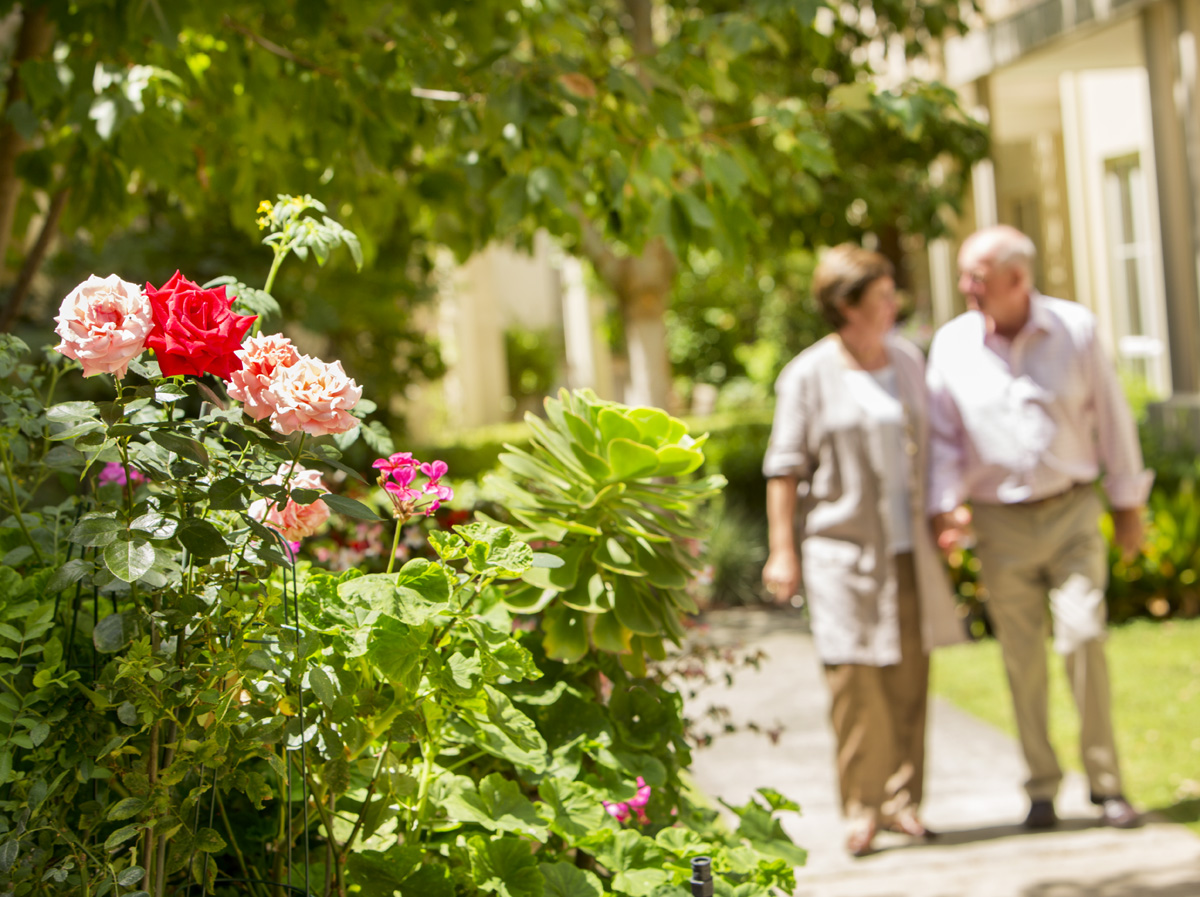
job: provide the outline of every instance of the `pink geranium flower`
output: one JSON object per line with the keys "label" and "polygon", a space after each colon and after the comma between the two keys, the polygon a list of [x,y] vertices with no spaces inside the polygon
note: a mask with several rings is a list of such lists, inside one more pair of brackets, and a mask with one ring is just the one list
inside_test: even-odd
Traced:
{"label": "pink geranium flower", "polygon": [[[405,521],[420,509],[427,517],[438,510],[443,502],[451,500],[454,494],[452,488],[439,482],[439,478],[449,471],[445,461],[438,460],[428,463],[423,463],[413,457],[410,452],[396,453],[385,459],[381,458],[372,463],[372,467],[381,471],[378,480],[379,485],[387,492],[393,503],[395,516]],[[413,485],[419,471],[429,479],[419,489]],[[422,506],[422,499],[430,499]]]}
{"label": "pink geranium flower", "polygon": [[309,356],[303,356],[290,366],[276,369],[269,391],[275,406],[270,416],[272,428],[285,436],[299,430],[314,436],[319,436],[346,432],[358,426],[358,420],[348,412],[361,400],[362,390],[355,381],[346,374],[340,362],[327,363]]}
{"label": "pink geranium flower", "polygon": [[146,477],[135,468],[130,467],[127,477],[125,466],[118,462],[107,462],[101,470],[98,476],[98,482],[99,486],[110,485],[124,486],[127,482],[131,482],[135,485],[146,482]]}
{"label": "pink geranium flower", "polygon": [[114,275],[104,278],[91,275],[64,298],[55,320],[58,324],[55,331],[61,339],[55,350],[82,363],[84,377],[108,373],[120,379],[126,375],[129,363],[143,351],[154,324],[150,302],[139,287]]}
{"label": "pink geranium flower", "polygon": [[602,801],[603,808],[614,818],[623,823],[628,821],[635,813],[639,823],[645,825],[651,821],[645,811],[652,795],[652,789],[640,775],[636,780],[637,788],[635,796],[627,801],[617,802]]}
{"label": "pink geranium flower", "polygon": [[[278,531],[287,541],[296,542],[313,534],[329,519],[330,511],[325,502],[319,499],[307,505],[299,504],[289,497],[282,508],[277,501],[261,498],[252,503],[248,512],[251,517]],[[292,462],[284,462],[276,475],[263,482],[270,485],[282,485],[287,479],[289,491],[304,489],[328,492],[321,479],[318,471],[296,466],[293,472]],[[290,479],[286,478],[292,470]]]}
{"label": "pink geranium flower", "polygon": [[232,373],[228,386],[228,395],[243,403],[246,414],[256,421],[269,418],[276,408],[276,400],[269,390],[278,370],[292,366],[300,359],[300,355],[290,340],[280,334],[248,338],[236,355],[242,362],[242,369]]}

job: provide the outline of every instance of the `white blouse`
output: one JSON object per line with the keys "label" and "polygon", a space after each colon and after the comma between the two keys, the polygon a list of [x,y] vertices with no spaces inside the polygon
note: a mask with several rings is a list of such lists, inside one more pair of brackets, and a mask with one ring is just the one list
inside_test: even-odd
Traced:
{"label": "white blouse", "polygon": [[850,392],[866,417],[878,427],[882,442],[882,484],[888,519],[889,551],[894,554],[912,551],[911,496],[908,472],[907,441],[904,409],[899,397],[895,368],[890,364],[882,368],[870,371],[847,369],[845,374]]}

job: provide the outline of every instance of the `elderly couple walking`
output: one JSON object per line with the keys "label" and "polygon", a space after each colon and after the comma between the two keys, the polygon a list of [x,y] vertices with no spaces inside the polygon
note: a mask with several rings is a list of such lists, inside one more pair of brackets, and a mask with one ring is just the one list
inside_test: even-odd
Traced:
{"label": "elderly couple walking", "polygon": [[1119,547],[1130,555],[1140,546],[1142,512],[1153,478],[1143,467],[1135,423],[1098,339],[1094,316],[1079,304],[1040,295],[1031,283],[1035,246],[1018,230],[1001,225],[976,232],[959,253],[959,284],[970,309],[937,331],[926,364],[917,349],[892,333],[897,307],[892,268],[884,257],[848,244],[831,249],[820,262],[813,281],[816,298],[836,332],[799,354],[779,375],[773,431],[765,459],[770,549],[762,579],[776,600],[786,601],[804,584],[815,644],[829,683],[842,807],[849,824],[848,852],[868,854],[878,828],[930,837],[917,812],[922,796],[929,650],[963,638],[940,554],[963,544],[972,528],[991,620],[1001,646],[1028,776],[1028,828],[1055,825],[1054,799],[1062,774],[1048,736],[1046,638],[1050,623],[1080,713],[1082,762],[1103,821],[1119,828],[1138,824],[1138,815],[1124,798],[1111,722],[1108,674],[1103,646],[1108,552],[1098,526],[1103,507],[1094,484],[1102,474]]}

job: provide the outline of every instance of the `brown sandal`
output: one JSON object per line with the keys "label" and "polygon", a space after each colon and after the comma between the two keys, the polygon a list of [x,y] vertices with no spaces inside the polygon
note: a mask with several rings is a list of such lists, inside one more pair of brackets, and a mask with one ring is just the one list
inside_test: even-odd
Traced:
{"label": "brown sandal", "polygon": [[927,828],[915,814],[908,813],[897,817],[884,824],[883,828],[887,831],[908,835],[915,838],[935,839],[939,833]]}

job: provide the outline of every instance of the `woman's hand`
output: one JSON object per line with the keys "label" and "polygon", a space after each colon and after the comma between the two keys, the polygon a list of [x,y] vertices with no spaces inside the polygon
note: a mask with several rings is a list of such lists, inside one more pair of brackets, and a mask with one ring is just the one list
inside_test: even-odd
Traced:
{"label": "woman's hand", "polygon": [[774,602],[780,604],[787,603],[798,592],[800,583],[800,562],[795,550],[772,550],[764,567],[762,576],[764,585]]}

